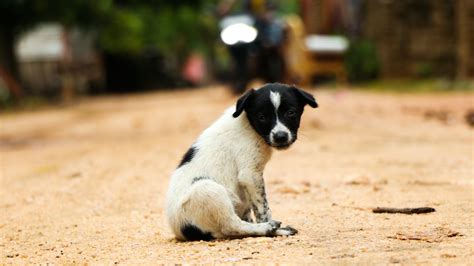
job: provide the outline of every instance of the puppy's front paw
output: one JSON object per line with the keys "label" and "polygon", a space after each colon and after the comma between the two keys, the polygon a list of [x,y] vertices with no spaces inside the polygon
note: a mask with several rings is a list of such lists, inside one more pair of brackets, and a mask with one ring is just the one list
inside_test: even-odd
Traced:
{"label": "puppy's front paw", "polygon": [[279,228],[275,231],[275,235],[280,236],[287,236],[294,235],[298,233],[298,230],[290,226],[288,226]]}
{"label": "puppy's front paw", "polygon": [[279,221],[272,220],[268,222],[269,228],[267,233],[270,234],[272,234],[276,232],[280,227],[281,226],[281,222]]}

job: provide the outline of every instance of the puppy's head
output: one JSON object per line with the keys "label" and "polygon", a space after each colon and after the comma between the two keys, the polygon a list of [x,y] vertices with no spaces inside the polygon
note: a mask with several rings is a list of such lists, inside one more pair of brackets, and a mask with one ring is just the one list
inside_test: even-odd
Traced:
{"label": "puppy's head", "polygon": [[300,119],[306,104],[314,108],[318,107],[317,103],[312,95],[302,90],[295,87],[277,83],[265,85],[257,90],[251,89],[238,99],[235,112],[232,117],[238,117],[244,110],[252,127],[265,141],[269,145],[278,149],[283,149],[287,148],[297,140],[297,133],[300,123]]}

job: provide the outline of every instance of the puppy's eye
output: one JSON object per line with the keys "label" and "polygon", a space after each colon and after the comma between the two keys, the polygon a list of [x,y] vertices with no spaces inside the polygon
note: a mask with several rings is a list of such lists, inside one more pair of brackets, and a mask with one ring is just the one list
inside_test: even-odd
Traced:
{"label": "puppy's eye", "polygon": [[286,116],[289,117],[293,117],[297,114],[292,110],[288,110],[286,113]]}
{"label": "puppy's eye", "polygon": [[265,115],[261,114],[258,116],[259,121],[264,122],[266,121],[266,119]]}

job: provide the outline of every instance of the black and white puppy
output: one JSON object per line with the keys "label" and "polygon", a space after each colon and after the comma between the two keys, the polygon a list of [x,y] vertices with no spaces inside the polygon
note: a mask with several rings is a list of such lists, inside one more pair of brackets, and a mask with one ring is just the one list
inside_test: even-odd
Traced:
{"label": "black and white puppy", "polygon": [[178,167],[172,175],[167,197],[167,217],[172,230],[179,240],[209,240],[217,238],[259,236],[293,235],[298,231],[290,227],[280,227],[281,223],[272,219],[266,196],[263,175],[264,168],[271,156],[272,148],[285,149],[295,142],[303,109],[307,104],[314,108],[318,106],[312,95],[293,86],[275,83],[265,85],[257,90],[250,90],[238,99],[236,106],[228,109],[220,118],[204,131],[184,156]]}

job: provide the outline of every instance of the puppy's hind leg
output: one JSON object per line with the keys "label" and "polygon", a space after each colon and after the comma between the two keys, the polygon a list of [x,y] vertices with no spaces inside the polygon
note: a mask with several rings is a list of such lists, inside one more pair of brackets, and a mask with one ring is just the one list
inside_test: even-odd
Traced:
{"label": "puppy's hind leg", "polygon": [[[194,184],[187,199],[183,204],[184,216],[187,224],[199,229],[203,232],[208,232],[214,238],[239,237],[252,236],[274,236],[281,223],[277,221],[272,221],[261,223],[251,223],[241,220],[235,212],[231,199],[226,189],[221,185],[209,179],[203,179]],[[186,232],[182,230],[184,237],[188,239]]]}

